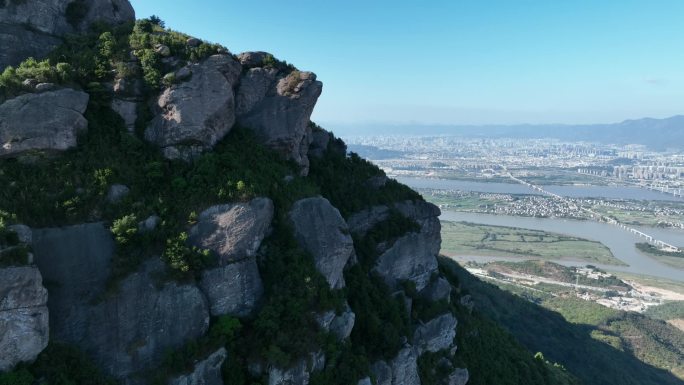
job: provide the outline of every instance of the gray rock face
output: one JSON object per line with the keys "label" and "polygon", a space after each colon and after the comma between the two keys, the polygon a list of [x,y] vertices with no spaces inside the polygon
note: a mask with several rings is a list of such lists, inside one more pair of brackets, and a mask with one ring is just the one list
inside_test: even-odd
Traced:
{"label": "gray rock face", "polygon": [[0,105],[0,157],[7,157],[33,150],[65,150],[76,146],[77,134],[87,129],[88,122],[83,116],[87,106],[89,98],[87,93],[70,89],[46,92],[38,94],[25,94],[9,100]]}
{"label": "gray rock face", "polygon": [[50,322],[51,332],[56,341],[80,341],[85,338],[84,330],[89,322],[88,315],[88,305],[104,292],[106,280],[109,278],[111,261],[114,254],[115,246],[111,233],[102,223],[92,223],[61,228],[33,229],[33,247],[36,263],[44,278],[49,292],[48,306],[51,313]]}
{"label": "gray rock face", "polygon": [[254,257],[262,241],[269,231],[274,211],[273,202],[267,198],[256,198],[247,203],[237,203],[213,206],[200,213],[197,224],[189,231],[189,241],[199,247],[213,251],[219,258],[220,264],[225,264],[248,257]]}
{"label": "gray rock face", "polygon": [[178,348],[188,340],[202,336],[208,327],[209,319],[208,303],[196,286],[160,282],[165,267],[159,259],[151,259],[137,272],[122,280],[116,292],[105,296],[106,285],[111,269],[111,261],[114,251],[114,243],[110,231],[100,223],[95,223],[52,229],[38,229],[33,232],[33,247],[37,264],[45,278],[49,292],[50,326],[53,340],[74,345],[86,352],[108,374],[118,378],[125,378],[134,373],[148,369],[160,363],[166,350]]}
{"label": "gray rock face", "polygon": [[173,85],[162,92],[157,101],[156,115],[145,132],[145,139],[161,147],[166,157],[173,159],[189,159],[200,152],[211,148],[230,131],[235,122],[235,102],[234,91],[241,69],[241,65],[229,55],[213,55],[199,64],[191,64],[189,69],[192,73],[190,80]]}
{"label": "gray rock face", "polygon": [[419,291],[426,287],[430,280],[431,275],[437,271],[438,266],[436,257],[438,250],[434,250],[433,246],[424,234],[416,233],[411,233],[395,241],[393,246],[379,257],[373,270],[384,278],[385,282],[392,288],[397,288],[400,281],[407,280],[413,281]]}
{"label": "gray rock face", "polygon": [[320,197],[305,199],[295,202],[289,214],[289,218],[294,227],[294,234],[300,245],[314,257],[316,267],[325,277],[332,288],[341,288],[345,286],[343,270],[353,252],[353,242],[346,223],[336,208],[332,206],[328,200]]}
{"label": "gray rock face", "polygon": [[192,285],[180,285],[174,282],[158,282],[164,271],[164,265],[159,259],[154,258],[144,264],[142,270],[127,277],[120,284],[119,290],[115,295],[88,309],[88,321],[84,326],[83,338],[79,341],[67,341],[75,344],[92,356],[95,362],[102,368],[104,372],[117,378],[124,378],[153,368],[162,362],[167,351],[177,349],[190,340],[201,337],[207,330],[209,325],[209,312],[206,300],[198,288]]}
{"label": "gray rock face", "polygon": [[245,52],[238,55],[238,59],[243,66],[243,67],[248,68],[260,67],[264,65],[264,61],[270,54],[266,52],[260,51],[254,52]]}
{"label": "gray rock face", "polygon": [[455,369],[453,373],[448,377],[447,382],[448,385],[465,385],[468,383],[469,379],[469,373],[467,369]]}
{"label": "gray rock face", "polygon": [[420,294],[423,298],[433,302],[441,300],[445,300],[450,303],[450,297],[452,288],[450,283],[443,277],[439,277],[438,279],[431,281],[428,285]]}
{"label": "gray rock face", "polygon": [[[256,67],[248,70],[242,77],[237,96],[237,120],[240,125],[254,130],[260,140],[269,147],[273,148],[302,166],[302,174],[307,175],[309,163],[307,153],[311,139],[310,118],[317,100],[322,91],[322,83],[316,80],[315,74],[308,72],[293,71],[289,73],[280,72],[274,68]],[[263,62],[262,53],[246,53],[239,56],[247,68]]]}
{"label": "gray rock face", "polygon": [[438,218],[440,214],[439,208],[429,203],[418,201],[407,201],[393,204],[391,208],[387,206],[375,206],[352,215],[347,221],[352,232],[360,234],[364,234],[380,222],[387,219],[392,209],[397,210],[403,215],[417,222],[420,226],[420,231],[416,233],[410,233],[396,240],[392,246],[384,250],[377,261],[374,271],[382,276],[390,287],[397,288],[398,281],[411,280],[416,284],[417,290],[421,291],[427,286],[433,273],[437,272],[437,256],[441,246],[440,223]]}
{"label": "gray rock face", "polygon": [[357,382],[357,385],[372,385],[372,382],[370,378],[368,377],[362,379]]}
{"label": "gray rock face", "polygon": [[86,0],[88,12],[80,23],[76,27],[69,24],[66,17],[66,10],[70,1],[58,0],[39,0],[23,1],[3,0],[0,10],[0,47],[4,47],[0,53],[0,71],[9,65],[16,65],[28,57],[42,58],[62,42],[59,37],[66,34],[86,31],[91,23],[95,21],[103,21],[110,24],[117,24],[135,20],[135,12],[127,0]]}
{"label": "gray rock face", "polygon": [[345,310],[338,316],[335,311],[328,311],[316,317],[318,323],[321,328],[332,333],[336,336],[338,340],[344,340],[350,336],[355,323],[355,314],[347,304]]}
{"label": "gray rock face", "polygon": [[195,364],[193,372],[186,375],[180,376],[169,381],[169,385],[223,385],[223,382],[221,368],[228,355],[226,348],[222,348],[212,354],[206,359]]}
{"label": "gray rock face", "polygon": [[413,345],[418,349],[420,354],[427,352],[435,352],[452,347],[453,341],[456,335],[457,319],[450,313],[448,313],[437,317],[424,324],[419,325],[414,332],[413,341]]}
{"label": "gray rock face", "polygon": [[135,101],[120,99],[113,99],[112,101],[111,108],[121,116],[125,123],[126,127],[129,132],[135,132],[135,123],[137,119],[137,104]]}
{"label": "gray rock face", "polygon": [[210,308],[212,316],[227,315],[242,317],[250,315],[257,307],[264,292],[255,257],[244,260],[203,272],[201,277],[200,286],[210,303]]}
{"label": "gray rock face", "polygon": [[374,375],[377,381],[377,385],[421,385],[417,363],[418,355],[415,349],[411,347],[406,347],[399,352],[397,356],[389,363],[382,361],[374,363],[371,367],[371,371]]}
{"label": "gray rock face", "polygon": [[0,372],[11,370],[18,362],[32,362],[47,345],[49,334],[47,299],[47,290],[43,287],[41,274],[36,267],[13,267],[0,269],[0,353]]}
{"label": "gray rock face", "polygon": [[269,385],[309,385],[310,374],[315,371],[320,371],[324,369],[325,365],[325,354],[322,352],[317,352],[315,353],[311,353],[308,358],[300,360],[292,367],[286,370],[275,367],[271,367],[269,371]]}
{"label": "gray rock face", "polygon": [[346,339],[350,336],[354,326],[355,322],[355,313],[350,310],[352,309],[348,308],[340,315],[335,317],[330,326],[330,331],[340,340]]}
{"label": "gray rock face", "polygon": [[322,158],[324,154],[328,147],[331,137],[330,133],[324,130],[319,130],[312,132],[311,141],[308,153],[310,157]]}

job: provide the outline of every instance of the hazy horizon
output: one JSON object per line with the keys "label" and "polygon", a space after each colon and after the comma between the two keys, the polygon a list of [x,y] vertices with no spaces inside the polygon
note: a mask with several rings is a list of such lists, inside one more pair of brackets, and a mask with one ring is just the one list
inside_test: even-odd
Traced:
{"label": "hazy horizon", "polygon": [[662,118],[684,113],[679,101],[684,100],[684,51],[680,46],[684,33],[684,24],[679,20],[684,11],[684,2],[672,0],[643,1],[629,0],[554,2],[531,0],[513,2],[501,0],[469,1],[435,1],[428,4],[403,1],[324,3],[301,0],[286,3],[269,0],[254,3],[211,0],[192,3],[179,0],[132,0],[139,19],[156,13],[172,28],[223,44],[235,52],[264,50],[305,70],[315,71],[324,84],[324,90],[313,116],[314,121],[338,124],[357,124],[371,121],[454,125],[566,123],[570,124],[609,123],[645,117]]}

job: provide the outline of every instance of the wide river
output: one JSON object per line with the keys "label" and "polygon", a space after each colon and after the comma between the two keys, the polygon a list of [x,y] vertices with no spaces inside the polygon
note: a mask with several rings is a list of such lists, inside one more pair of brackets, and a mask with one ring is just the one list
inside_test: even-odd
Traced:
{"label": "wide river", "polygon": [[[630,266],[599,266],[607,270],[649,275],[684,282],[684,271],[664,264],[636,250],[635,244],[645,240],[636,235],[612,225],[593,221],[580,221],[555,218],[537,218],[444,211],[439,219],[449,221],[462,221],[490,225],[515,227],[559,233],[600,242],[608,247],[616,257]],[[633,187],[601,186],[544,186],[546,190],[563,196],[600,198],[684,201],[671,195]],[[428,188],[515,194],[531,194],[535,192],[527,187],[519,184],[475,182],[453,180],[418,178],[396,178],[401,182],[413,188]],[[647,227],[635,227],[641,231],[661,240],[679,247],[684,247],[684,230],[666,229]],[[477,256],[463,256],[458,259],[485,262],[496,260],[514,260],[513,258]],[[584,266],[587,262],[562,260],[557,262],[570,266]]]}
{"label": "wide river", "polygon": [[[684,198],[673,195],[631,186],[583,186],[569,185],[563,186],[551,185],[549,186],[540,186],[545,190],[563,196],[571,198],[597,198],[643,200],[654,200],[684,202]],[[542,194],[524,185],[515,183],[480,182],[456,180],[410,177],[396,177],[398,181],[413,188],[424,188],[456,190],[508,194],[524,194],[539,195]]]}

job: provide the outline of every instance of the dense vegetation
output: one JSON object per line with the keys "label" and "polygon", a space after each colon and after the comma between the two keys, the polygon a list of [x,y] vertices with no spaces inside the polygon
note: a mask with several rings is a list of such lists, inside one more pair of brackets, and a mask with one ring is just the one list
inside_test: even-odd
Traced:
{"label": "dense vegetation", "polygon": [[673,301],[675,302],[670,302],[657,306],[649,308],[645,313],[647,315],[652,318],[661,320],[665,320],[684,319],[684,301]]}
{"label": "dense vegetation", "polygon": [[374,205],[405,200],[423,200],[420,195],[406,186],[401,184],[395,180],[390,179],[381,187],[375,188],[370,185],[371,178],[385,178],[384,172],[373,164],[353,153],[347,156],[334,151],[328,151],[322,159],[311,159],[310,177],[321,189],[321,194],[327,198],[336,207],[340,210],[342,216],[346,218],[353,213]]}
{"label": "dense vegetation", "polygon": [[618,384],[651,385],[681,384],[684,344],[683,333],[661,321],[657,321],[641,315],[613,310],[594,303],[577,299],[573,297],[561,298],[530,291],[525,292],[526,299],[478,280],[450,260],[443,259],[439,262],[458,276],[465,291],[471,294],[481,314],[507,329],[527,350],[542,352],[548,360],[561,363],[571,372],[586,384],[607,385]]}

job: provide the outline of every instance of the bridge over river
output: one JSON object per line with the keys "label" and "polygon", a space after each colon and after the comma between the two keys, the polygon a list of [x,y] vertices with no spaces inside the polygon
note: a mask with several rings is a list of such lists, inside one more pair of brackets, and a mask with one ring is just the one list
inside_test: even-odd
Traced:
{"label": "bridge over river", "polygon": [[[594,219],[614,225],[639,236],[645,239],[649,243],[654,245],[664,251],[669,252],[680,252],[679,248],[673,245],[658,239],[648,234],[634,228],[628,226],[588,208],[580,207],[580,209],[590,214]],[[514,176],[508,171],[507,176],[516,182],[527,186],[532,189],[538,192],[552,197],[560,201],[569,202],[567,198],[545,190],[541,187],[530,183]]]}

